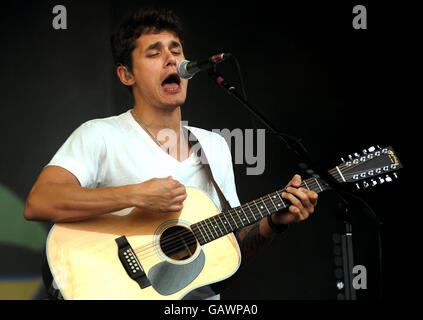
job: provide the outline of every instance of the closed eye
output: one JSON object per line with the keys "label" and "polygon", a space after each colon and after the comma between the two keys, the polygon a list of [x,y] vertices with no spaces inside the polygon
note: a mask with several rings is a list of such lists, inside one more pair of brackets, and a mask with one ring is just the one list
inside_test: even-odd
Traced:
{"label": "closed eye", "polygon": [[[154,57],[159,56],[160,53],[158,52],[154,52],[156,53],[152,53],[148,54],[148,57]],[[180,55],[182,53],[179,51],[171,51],[172,54],[176,56]]]}
{"label": "closed eye", "polygon": [[[161,41],[157,41],[146,48],[146,52],[148,53],[148,57],[153,57],[158,56],[164,47],[163,43]],[[180,55],[182,52],[182,48],[180,43],[174,40],[169,43],[168,48],[170,50],[173,55]]]}

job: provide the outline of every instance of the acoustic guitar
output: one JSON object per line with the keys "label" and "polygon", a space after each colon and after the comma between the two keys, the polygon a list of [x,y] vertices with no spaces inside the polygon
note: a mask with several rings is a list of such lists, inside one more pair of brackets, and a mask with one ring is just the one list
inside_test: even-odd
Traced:
{"label": "acoustic guitar", "polygon": [[[241,259],[240,251],[233,232],[241,228],[254,223],[271,214],[288,207],[290,203],[281,197],[282,189],[221,213],[214,203],[203,191],[193,188],[187,188],[187,197],[182,211],[168,214],[155,213],[147,214],[136,208],[130,208],[79,222],[63,223],[56,223],[49,232],[46,249],[49,268],[64,299],[181,299],[194,290],[203,286],[221,281],[233,275],[239,267]],[[372,148],[360,155],[356,154],[329,171],[330,175],[340,183],[352,184],[357,189],[366,189],[373,185],[389,182],[398,175],[395,171],[403,167],[391,147],[377,149]],[[319,177],[314,176],[303,181],[302,187],[320,193],[330,188],[326,182]]]}

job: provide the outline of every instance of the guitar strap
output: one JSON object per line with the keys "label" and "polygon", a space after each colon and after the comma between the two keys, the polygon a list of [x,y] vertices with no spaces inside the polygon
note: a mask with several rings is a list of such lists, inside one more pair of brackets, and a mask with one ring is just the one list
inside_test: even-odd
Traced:
{"label": "guitar strap", "polygon": [[230,209],[231,209],[231,207],[229,203],[214,178],[208,160],[204,151],[199,141],[196,137],[192,132],[193,131],[189,131],[190,136],[193,137],[188,140],[189,141],[190,141],[193,148],[198,144],[199,147],[197,151],[197,156],[199,156],[204,168],[209,178],[213,184],[219,198],[222,211],[226,211]]}
{"label": "guitar strap", "polygon": [[[231,209],[230,205],[217,183],[214,178],[208,161],[204,150],[201,151],[202,148],[200,142],[192,132],[188,130],[191,136],[188,141],[190,141],[193,148],[198,144],[197,156],[199,156],[204,168],[206,171],[209,178],[213,184],[218,195],[221,204],[222,212]],[[214,283],[210,284],[211,289],[217,294],[222,293],[231,284],[233,280],[233,276],[219,282]],[[200,155],[198,154],[200,151]]]}

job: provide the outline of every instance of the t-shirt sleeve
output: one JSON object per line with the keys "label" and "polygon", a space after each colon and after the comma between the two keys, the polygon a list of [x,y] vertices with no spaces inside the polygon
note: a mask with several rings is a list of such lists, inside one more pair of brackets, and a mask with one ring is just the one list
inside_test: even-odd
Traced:
{"label": "t-shirt sleeve", "polygon": [[227,143],[225,139],[222,137],[223,143],[222,141],[222,146],[223,152],[222,152],[225,165],[224,173],[223,178],[223,182],[221,188],[225,196],[232,208],[235,207],[240,206],[240,202],[237,193],[234,174],[232,161],[232,157],[231,152]]}
{"label": "t-shirt sleeve", "polygon": [[104,139],[99,129],[91,122],[88,122],[83,124],[74,131],[60,148],[47,165],[48,166],[59,166],[71,172],[79,180],[81,187],[95,188],[98,183],[100,167],[103,157],[105,156],[106,150]]}

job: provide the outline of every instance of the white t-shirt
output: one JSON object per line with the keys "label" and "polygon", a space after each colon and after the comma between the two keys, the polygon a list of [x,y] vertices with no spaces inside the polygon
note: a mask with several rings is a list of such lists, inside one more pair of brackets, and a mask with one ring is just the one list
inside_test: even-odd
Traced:
{"label": "white t-shirt", "polygon": [[[186,187],[195,187],[205,192],[214,202],[218,208],[222,210],[217,193],[200,160],[194,152],[185,160],[180,162],[168,154],[156,144],[142,127],[137,123],[129,111],[116,116],[88,121],[74,131],[61,147],[48,164],[62,167],[74,174],[82,187],[95,188],[126,185],[140,183],[153,178],[162,178],[171,176]],[[224,138],[216,133],[193,127],[186,126],[198,139],[207,158],[215,179],[232,208],[240,205],[236,190],[230,150]]]}

